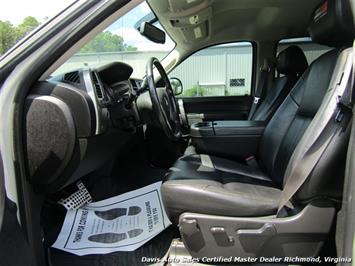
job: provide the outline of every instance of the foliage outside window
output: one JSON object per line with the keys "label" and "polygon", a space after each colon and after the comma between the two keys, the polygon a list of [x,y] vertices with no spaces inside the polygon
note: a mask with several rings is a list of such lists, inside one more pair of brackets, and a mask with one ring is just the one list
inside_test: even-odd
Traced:
{"label": "foliage outside window", "polygon": [[123,37],[113,33],[109,31],[105,31],[96,36],[93,40],[84,46],[80,51],[80,53],[100,53],[107,52],[128,51],[137,51],[137,47],[132,46],[125,43]]}
{"label": "foliage outside window", "polygon": [[[76,54],[72,57],[56,71],[53,75],[55,75],[71,71],[75,69],[88,67],[93,68],[116,61],[124,62],[132,66],[134,70],[132,77],[137,78],[142,78],[145,74],[145,64],[150,57],[155,57],[162,60],[174,47],[175,43],[166,35],[166,44],[157,44],[150,41],[141,35],[135,27],[136,22],[147,17],[154,17],[150,8],[146,2],[143,2],[137,6],[120,18],[88,43]],[[159,21],[155,25],[161,28]]]}
{"label": "foliage outside window", "polygon": [[0,20],[0,55],[2,55],[14,45],[21,39],[34,29],[40,24],[38,20],[31,16],[29,16],[24,19],[22,23],[17,26],[14,26],[11,22],[7,21],[4,21]]}

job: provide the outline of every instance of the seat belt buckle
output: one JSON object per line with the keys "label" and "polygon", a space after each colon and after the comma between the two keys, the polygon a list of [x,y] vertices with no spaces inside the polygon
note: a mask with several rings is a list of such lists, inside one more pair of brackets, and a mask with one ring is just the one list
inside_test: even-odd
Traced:
{"label": "seat belt buckle", "polygon": [[258,168],[258,164],[256,160],[255,156],[251,155],[252,156],[249,156],[246,158],[245,159],[246,164],[249,166],[256,168]]}
{"label": "seat belt buckle", "polygon": [[254,102],[253,100],[254,104],[258,104],[260,99],[260,97],[254,97]]}

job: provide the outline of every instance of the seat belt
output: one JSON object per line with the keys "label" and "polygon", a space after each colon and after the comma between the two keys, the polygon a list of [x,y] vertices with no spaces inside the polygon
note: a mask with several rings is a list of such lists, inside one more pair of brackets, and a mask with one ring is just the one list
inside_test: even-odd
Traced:
{"label": "seat belt", "polygon": [[286,181],[282,192],[277,214],[279,216],[284,207],[290,207],[290,202],[293,197],[305,182],[320,159],[333,138],[337,134],[347,125],[352,113],[352,107],[351,98],[353,85],[352,80],[352,76],[353,60],[347,57],[344,69],[332,82],[330,88],[334,88],[328,90],[317,113],[302,138],[291,158],[286,170],[285,175]]}
{"label": "seat belt", "polygon": [[268,79],[270,71],[270,67],[268,62],[267,59],[264,59],[264,61],[263,65],[260,70],[260,79],[257,88],[256,88],[254,97],[250,112],[249,113],[248,120],[252,120],[255,113],[261,101],[261,98],[266,87],[268,83]]}

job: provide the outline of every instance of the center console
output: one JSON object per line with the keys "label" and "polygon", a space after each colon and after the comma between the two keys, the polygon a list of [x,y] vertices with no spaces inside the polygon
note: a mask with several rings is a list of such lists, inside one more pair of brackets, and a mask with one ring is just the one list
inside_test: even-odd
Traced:
{"label": "center console", "polygon": [[249,121],[227,120],[225,121],[213,121],[199,122],[192,125],[190,131],[191,141],[199,153],[207,153],[211,155],[215,155],[235,159],[242,159],[242,160],[251,155],[256,155],[260,139],[264,131],[266,124],[264,121]]}

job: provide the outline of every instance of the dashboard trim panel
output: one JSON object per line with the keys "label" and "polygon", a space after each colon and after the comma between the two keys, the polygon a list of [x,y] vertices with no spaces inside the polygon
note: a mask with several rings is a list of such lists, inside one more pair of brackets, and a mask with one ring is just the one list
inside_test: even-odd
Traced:
{"label": "dashboard trim panel", "polygon": [[[92,70],[86,69],[84,70],[83,71],[83,78],[86,89],[88,94],[92,100],[94,107],[95,111],[96,123],[95,135],[98,135],[103,133],[104,126],[103,119],[102,115],[100,111],[101,111],[100,103],[97,95],[96,90],[94,87],[92,78],[91,73],[95,73],[90,71]],[[100,78],[98,78],[98,82],[99,82],[101,87],[101,91],[103,92],[102,87],[100,80]]]}

